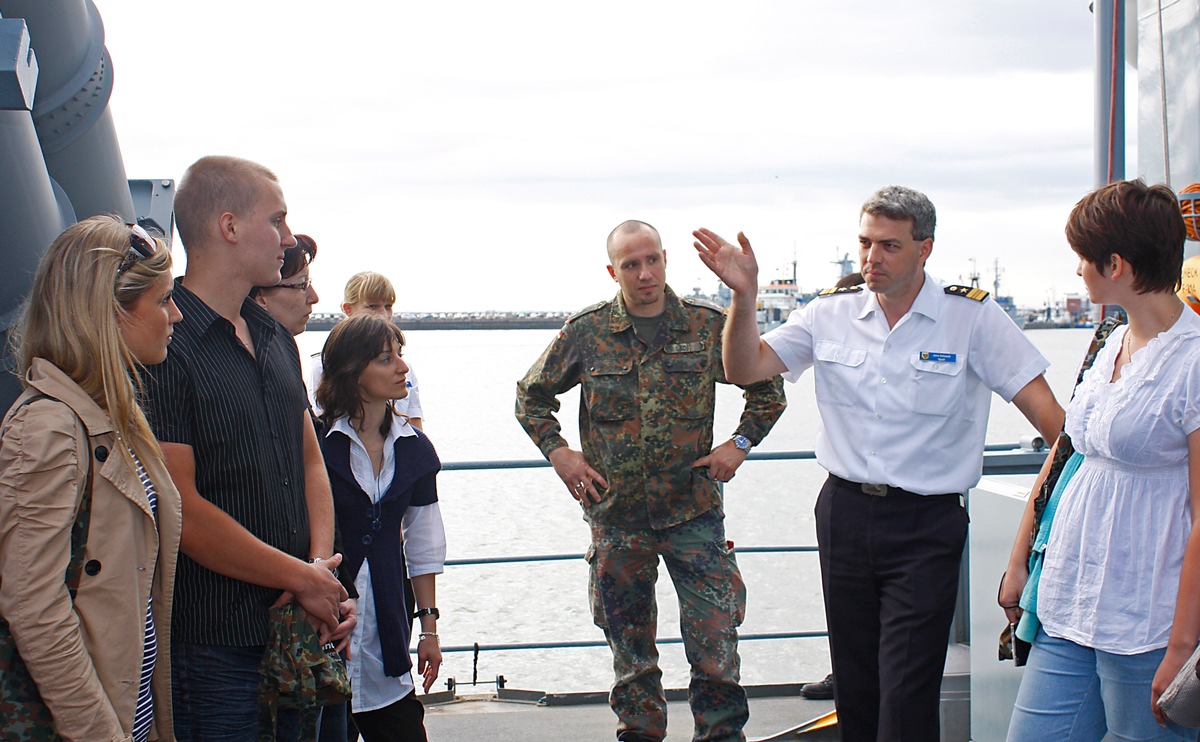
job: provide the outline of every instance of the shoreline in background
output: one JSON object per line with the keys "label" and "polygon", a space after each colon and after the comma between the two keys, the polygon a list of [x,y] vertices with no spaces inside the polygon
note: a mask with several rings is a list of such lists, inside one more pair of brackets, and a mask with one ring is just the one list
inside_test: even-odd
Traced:
{"label": "shoreline in background", "polygon": [[[394,314],[392,320],[403,330],[509,330],[558,329],[572,313],[566,312],[447,312],[422,314]],[[311,332],[329,331],[346,316],[340,313],[313,313],[306,325],[306,331]]]}

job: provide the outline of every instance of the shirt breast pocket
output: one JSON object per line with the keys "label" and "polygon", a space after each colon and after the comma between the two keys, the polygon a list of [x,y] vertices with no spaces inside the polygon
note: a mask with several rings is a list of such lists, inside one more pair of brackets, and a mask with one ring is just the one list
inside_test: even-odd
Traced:
{"label": "shirt breast pocket", "polygon": [[912,408],[915,413],[933,415],[949,415],[961,411],[965,402],[964,390],[965,376],[962,372],[965,363],[923,360],[918,356],[914,356],[911,362],[913,370],[913,381]]}
{"label": "shirt breast pocket", "polygon": [[865,383],[865,362],[867,358],[867,350],[852,347],[829,341],[818,341],[814,347],[814,367],[815,389],[817,398],[837,405],[845,406],[854,405],[857,390]]}
{"label": "shirt breast pocket", "polygon": [[598,363],[591,368],[583,386],[588,412],[593,419],[601,421],[619,421],[634,418],[634,414],[637,385],[631,374],[632,362],[618,363]]}
{"label": "shirt breast pocket", "polygon": [[704,352],[672,353],[668,352],[663,363],[665,373],[663,395],[667,403],[665,412],[673,417],[685,419],[705,419],[711,417],[714,405],[714,394],[712,377],[709,371],[710,356]]}

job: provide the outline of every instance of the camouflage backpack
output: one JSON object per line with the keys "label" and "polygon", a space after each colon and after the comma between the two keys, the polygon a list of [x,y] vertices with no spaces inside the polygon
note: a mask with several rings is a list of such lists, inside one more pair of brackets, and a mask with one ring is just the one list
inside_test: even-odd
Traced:
{"label": "camouflage backpack", "polygon": [[345,702],[351,698],[351,685],[344,662],[331,643],[321,645],[317,631],[308,619],[308,613],[296,601],[270,609],[268,620],[268,642],[260,668],[259,699],[260,739],[269,742],[275,740],[277,713],[280,708],[298,710],[300,714],[300,742],[315,742],[318,707]]}
{"label": "camouflage backpack", "polygon": [[[60,738],[56,731],[52,716],[42,699],[19,653],[7,621],[0,616],[0,739],[18,742],[59,742]],[[71,556],[65,575],[66,584],[73,601],[78,590],[89,528],[92,497],[93,457],[89,444],[88,467],[71,536]],[[19,407],[45,395],[30,395],[9,412],[10,417]]]}

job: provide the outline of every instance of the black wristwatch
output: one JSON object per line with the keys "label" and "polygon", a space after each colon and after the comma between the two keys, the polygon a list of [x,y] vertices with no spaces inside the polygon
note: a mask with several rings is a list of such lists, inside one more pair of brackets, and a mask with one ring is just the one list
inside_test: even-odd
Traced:
{"label": "black wristwatch", "polygon": [[433,616],[436,619],[440,618],[440,611],[435,607],[420,608],[412,614],[412,619],[419,619],[424,616],[429,615]]}
{"label": "black wristwatch", "polygon": [[738,449],[744,452],[749,452],[753,445],[751,441],[746,436],[739,434],[734,434],[731,438],[731,440]]}

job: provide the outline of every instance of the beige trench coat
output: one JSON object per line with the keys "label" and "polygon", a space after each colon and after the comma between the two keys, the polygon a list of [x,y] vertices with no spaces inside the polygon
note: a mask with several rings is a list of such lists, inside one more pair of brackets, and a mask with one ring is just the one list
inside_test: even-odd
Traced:
{"label": "beige trench coat", "polygon": [[[0,441],[0,613],[9,623],[20,652],[64,740],[130,740],[142,665],[146,606],[152,594],[158,649],[153,685],[155,722],[150,739],[173,740],[170,686],[170,637],[172,592],[181,530],[180,498],[162,462],[147,456],[143,462],[157,490],[157,525],[138,475],[122,452],[110,419],[79,386],[52,364],[37,358],[29,371],[27,396],[46,395],[11,411],[4,421]],[[70,557],[70,536],[89,457],[89,441],[82,434],[79,419],[87,429],[93,454],[93,497],[84,571],[73,606],[63,577]]]}

